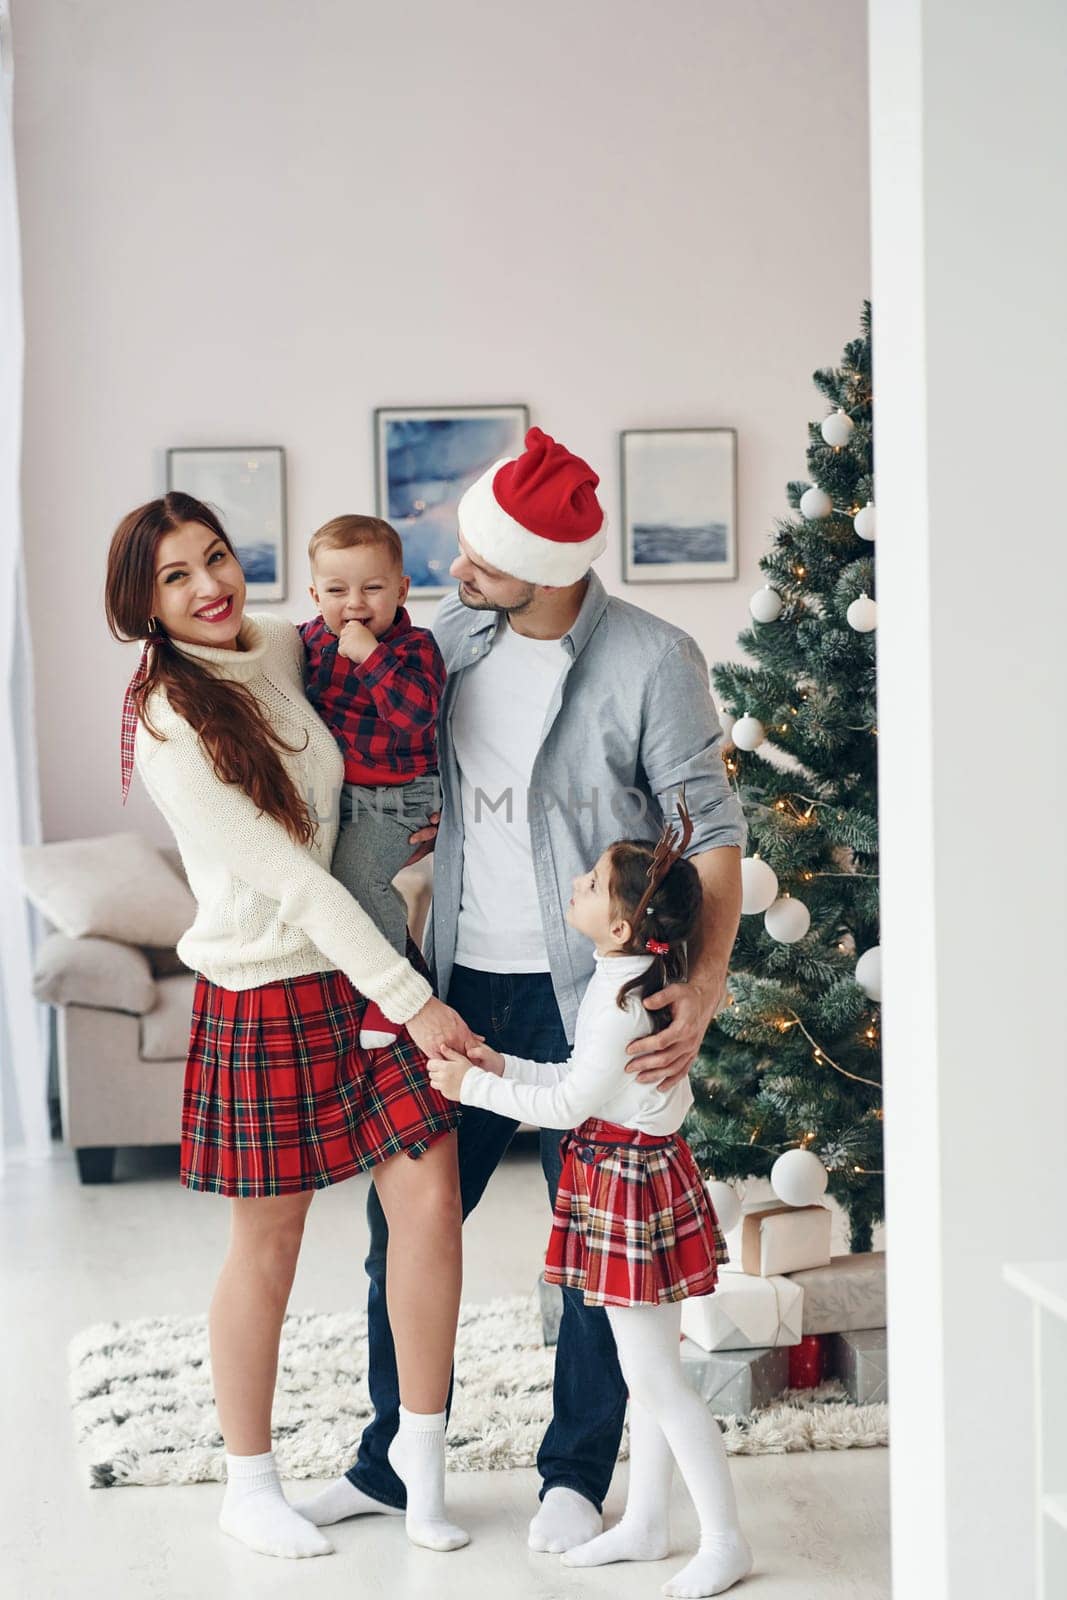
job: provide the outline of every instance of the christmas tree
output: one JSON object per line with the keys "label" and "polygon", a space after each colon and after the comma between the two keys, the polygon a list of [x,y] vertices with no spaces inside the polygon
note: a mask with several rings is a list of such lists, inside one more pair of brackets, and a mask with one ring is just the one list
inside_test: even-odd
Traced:
{"label": "christmas tree", "polygon": [[[864,306],[861,336],[846,347],[840,368],[816,371],[812,381],[833,410],[809,428],[808,481],[787,485],[792,516],[778,522],[772,547],[759,563],[767,583],[749,602],[754,624],[738,638],[751,663],[716,665],[711,676],[727,712],[736,718],[724,755],[749,825],[748,857],[743,865],[744,902],[726,1003],[709,1029],[694,1076],[696,1102],[685,1131],[706,1174],[718,1180],[768,1175],[781,1154],[796,1149],[815,1153],[828,1172],[828,1189],[850,1216],[852,1250],[870,1250],[872,1228],[883,1216],[878,873],[873,481],[870,306]],[[815,1175],[817,1189],[822,1177],[814,1162],[797,1163]]]}

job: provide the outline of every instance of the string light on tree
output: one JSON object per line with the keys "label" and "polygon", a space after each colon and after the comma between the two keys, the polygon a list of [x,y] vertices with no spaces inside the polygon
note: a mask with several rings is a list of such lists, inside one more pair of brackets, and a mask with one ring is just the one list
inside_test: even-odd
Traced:
{"label": "string light on tree", "polygon": [[803,517],[808,520],[821,520],[831,515],[833,508],[832,498],[825,491],[818,487],[813,485],[802,494],[799,501],[799,508]]}
{"label": "string light on tree", "polygon": [[804,938],[810,929],[811,917],[808,907],[799,900],[787,894],[777,899],[765,912],[764,923],[767,933],[779,943],[792,944]]}
{"label": "string light on tree", "polygon": [[859,633],[873,632],[877,624],[877,604],[864,593],[851,602],[845,615],[849,626]]}
{"label": "string light on tree", "polygon": [[821,434],[826,443],[837,450],[849,444],[855,426],[851,418],[842,409],[838,410],[826,417],[821,425]]}
{"label": "string light on tree", "polygon": [[762,624],[768,624],[777,621],[783,609],[783,601],[781,596],[772,586],[767,585],[754,593],[749,602],[750,612],[755,621]]}

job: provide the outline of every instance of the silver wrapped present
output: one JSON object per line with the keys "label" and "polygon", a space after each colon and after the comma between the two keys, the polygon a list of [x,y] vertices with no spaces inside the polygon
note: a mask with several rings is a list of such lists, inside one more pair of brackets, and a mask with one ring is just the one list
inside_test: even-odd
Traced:
{"label": "silver wrapped present", "polygon": [[887,1320],[886,1301],[885,1252],[873,1252],[833,1256],[828,1264],[788,1274],[790,1281],[803,1289],[803,1310],[802,1331],[804,1335],[884,1328]]}
{"label": "silver wrapped present", "polygon": [[830,1372],[843,1382],[852,1401],[856,1404],[865,1405],[888,1401],[886,1328],[874,1329],[856,1330],[833,1334],[828,1341],[827,1358]]}
{"label": "silver wrapped present", "polygon": [[747,1416],[753,1409],[771,1403],[788,1387],[789,1369],[789,1347],[783,1346],[761,1349],[707,1352],[686,1337],[680,1343],[683,1369],[689,1382],[716,1416]]}

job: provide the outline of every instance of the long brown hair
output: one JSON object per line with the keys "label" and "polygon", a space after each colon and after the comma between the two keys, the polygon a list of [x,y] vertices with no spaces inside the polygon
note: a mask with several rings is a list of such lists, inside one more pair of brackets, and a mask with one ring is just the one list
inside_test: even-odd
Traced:
{"label": "long brown hair", "polygon": [[263,813],[280,822],[296,842],[309,845],[316,831],[308,806],[282,762],[281,752],[296,753],[273,729],[246,685],[218,677],[196,659],[178,649],[154,616],[156,554],[161,538],[184,524],[198,523],[224,542],[236,559],[236,551],[215,513],[205,504],[181,491],[173,491],[130,512],[117,526],[109,547],[105,592],[105,612],[110,632],[121,642],[147,638],[146,675],[133,694],[136,715],[155,739],[164,739],[147,714],[147,703],[158,688],[164,691],[172,708],[196,731],[220,781],[239,787]]}
{"label": "long brown hair", "polygon": [[[623,951],[628,954],[646,954],[648,939],[667,946],[665,953],[655,953],[647,970],[621,986],[616,1002],[624,1010],[630,994],[636,993],[642,1000],[672,983],[687,980],[689,948],[696,945],[701,925],[702,887],[698,873],[690,860],[679,856],[663,876]],[[648,871],[656,848],[652,842],[628,839],[616,842],[611,848],[608,887],[613,916],[631,922],[649,885]],[[669,1006],[650,1012],[654,1033],[669,1025]]]}

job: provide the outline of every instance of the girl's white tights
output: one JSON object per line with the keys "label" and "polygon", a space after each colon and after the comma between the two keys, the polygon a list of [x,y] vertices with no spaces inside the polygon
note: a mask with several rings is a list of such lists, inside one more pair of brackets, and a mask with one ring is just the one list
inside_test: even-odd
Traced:
{"label": "girl's white tights", "polygon": [[719,1424],[685,1378],[680,1361],[680,1304],[607,1308],[630,1398],[630,1487],[623,1521],[597,1538],[566,1553],[562,1560],[570,1566],[593,1566],[621,1560],[660,1560],[669,1551],[669,1508],[672,1461],[676,1462],[698,1513],[701,1537],[700,1548],[694,1560],[663,1588],[666,1595],[691,1600],[723,1593],[751,1571],[752,1554],[739,1525],[736,1500]]}

